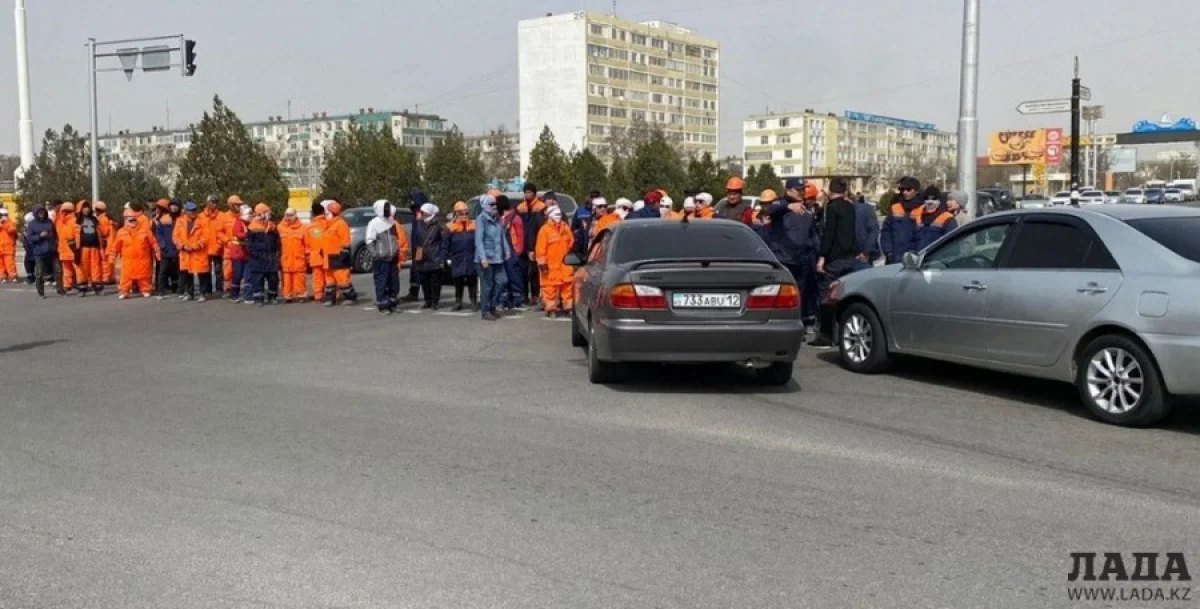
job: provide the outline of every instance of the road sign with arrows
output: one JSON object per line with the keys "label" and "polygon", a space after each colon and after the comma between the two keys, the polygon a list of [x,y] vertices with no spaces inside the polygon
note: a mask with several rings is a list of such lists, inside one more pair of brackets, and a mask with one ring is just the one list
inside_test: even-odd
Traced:
{"label": "road sign with arrows", "polygon": [[1016,110],[1023,115],[1038,114],[1069,113],[1071,110],[1071,99],[1065,98],[1063,99],[1041,100],[1028,101],[1023,102],[1017,106]]}

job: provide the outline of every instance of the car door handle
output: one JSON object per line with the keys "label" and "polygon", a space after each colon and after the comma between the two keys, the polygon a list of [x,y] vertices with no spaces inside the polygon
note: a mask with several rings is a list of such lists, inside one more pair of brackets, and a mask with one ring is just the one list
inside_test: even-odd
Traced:
{"label": "car door handle", "polygon": [[962,286],[964,290],[973,291],[982,291],[987,289],[987,285],[981,283],[977,281],[971,282],[973,283],[966,284]]}
{"label": "car door handle", "polygon": [[1098,284],[1090,283],[1084,287],[1077,288],[1077,293],[1090,294],[1100,294],[1105,293],[1108,291],[1107,287],[1096,285]]}

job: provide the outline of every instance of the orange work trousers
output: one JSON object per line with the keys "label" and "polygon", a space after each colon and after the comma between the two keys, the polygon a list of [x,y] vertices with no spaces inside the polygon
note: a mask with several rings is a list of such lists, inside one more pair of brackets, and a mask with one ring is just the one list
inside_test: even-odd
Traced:
{"label": "orange work trousers", "polygon": [[282,271],[282,298],[286,301],[303,300],[306,295],[306,274],[303,272],[296,272]]}
{"label": "orange work trousers", "polygon": [[231,293],[233,289],[233,266],[232,261],[227,250],[225,251],[223,258],[223,270],[222,274],[223,288],[225,293]]}
{"label": "orange work trousers", "polygon": [[326,285],[329,279],[327,276],[330,272],[322,268],[312,268],[312,289],[313,299],[317,301],[321,300],[324,294]]}
{"label": "orange work trousers", "polygon": [[103,255],[102,266],[102,282],[107,285],[112,285],[116,283],[115,278],[115,259],[112,255]]}
{"label": "orange work trousers", "polygon": [[99,248],[81,248],[78,261],[76,262],[79,285],[81,292],[93,288],[100,290],[103,283],[103,254]]}
{"label": "orange work trousers", "polygon": [[70,261],[60,260],[62,275],[62,285],[57,287],[63,290],[72,290],[77,281],[77,265],[75,261]]}
{"label": "orange work trousers", "polygon": [[0,279],[9,280],[17,280],[17,270],[15,253],[5,252],[0,252]]}
{"label": "orange work trousers", "polygon": [[120,295],[130,295],[136,284],[136,288],[144,295],[148,295],[152,293],[153,285],[150,275],[136,276],[132,276],[128,273],[122,272],[120,279],[120,284],[118,290]]}
{"label": "orange work trousers", "polygon": [[[573,283],[569,281],[567,282],[557,282],[549,281],[544,276],[541,280],[541,296],[546,312],[552,312],[560,310],[565,310],[569,311],[573,305]],[[559,307],[558,301],[561,297],[561,308]]]}

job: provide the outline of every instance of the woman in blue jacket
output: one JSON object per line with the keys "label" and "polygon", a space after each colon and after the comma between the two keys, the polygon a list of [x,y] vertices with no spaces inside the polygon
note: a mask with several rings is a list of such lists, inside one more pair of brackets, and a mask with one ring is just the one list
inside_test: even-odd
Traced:
{"label": "woman in blue jacket", "polygon": [[26,239],[29,254],[33,256],[35,261],[35,283],[37,292],[40,297],[45,298],[45,280],[47,272],[54,273],[54,255],[57,245],[57,235],[53,223],[50,219],[48,211],[43,207],[37,207],[34,211],[34,219],[26,225]]}

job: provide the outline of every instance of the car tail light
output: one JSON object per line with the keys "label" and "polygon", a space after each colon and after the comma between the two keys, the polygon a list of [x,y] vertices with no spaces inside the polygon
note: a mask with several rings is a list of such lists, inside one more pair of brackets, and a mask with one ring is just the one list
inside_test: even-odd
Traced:
{"label": "car tail light", "polygon": [[755,288],[750,293],[747,302],[747,309],[792,309],[800,307],[800,292],[796,284],[773,284]]}
{"label": "car tail light", "polygon": [[610,293],[610,303],[614,308],[623,309],[666,310],[666,298],[664,293],[661,289],[651,286],[632,284],[620,284],[613,287]]}

